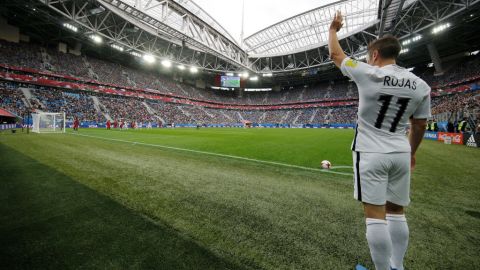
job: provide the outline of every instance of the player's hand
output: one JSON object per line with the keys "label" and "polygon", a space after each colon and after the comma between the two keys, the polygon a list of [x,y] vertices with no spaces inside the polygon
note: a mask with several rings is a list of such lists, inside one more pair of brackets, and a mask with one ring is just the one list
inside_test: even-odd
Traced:
{"label": "player's hand", "polygon": [[416,161],[415,155],[411,155],[411,171],[413,171],[415,169]]}
{"label": "player's hand", "polygon": [[335,14],[334,18],[330,26],[330,30],[335,30],[337,32],[342,28],[343,24],[343,17],[340,11],[337,11]]}

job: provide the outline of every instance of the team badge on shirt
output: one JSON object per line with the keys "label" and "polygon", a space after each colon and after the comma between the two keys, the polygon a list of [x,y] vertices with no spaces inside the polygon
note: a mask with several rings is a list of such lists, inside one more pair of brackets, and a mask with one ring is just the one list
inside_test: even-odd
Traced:
{"label": "team badge on shirt", "polygon": [[358,65],[358,62],[356,60],[352,59],[348,59],[345,63],[345,65],[349,67],[354,68]]}

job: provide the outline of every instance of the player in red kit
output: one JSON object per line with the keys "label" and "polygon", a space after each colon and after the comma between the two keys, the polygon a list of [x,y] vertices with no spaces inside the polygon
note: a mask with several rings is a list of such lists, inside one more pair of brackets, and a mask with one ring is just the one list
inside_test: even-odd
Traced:
{"label": "player in red kit", "polygon": [[77,117],[75,117],[74,122],[73,129],[76,131],[78,131],[79,123],[79,121]]}
{"label": "player in red kit", "polygon": [[118,128],[118,122],[116,119],[113,124],[115,129]]}
{"label": "player in red kit", "polygon": [[107,120],[106,125],[107,130],[110,130],[111,128],[111,124],[110,120]]}

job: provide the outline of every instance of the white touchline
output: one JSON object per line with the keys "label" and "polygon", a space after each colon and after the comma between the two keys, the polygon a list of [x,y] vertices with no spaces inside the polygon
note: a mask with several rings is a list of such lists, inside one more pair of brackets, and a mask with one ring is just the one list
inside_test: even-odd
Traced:
{"label": "white touchline", "polygon": [[353,168],[352,165],[339,165],[337,166],[332,166],[331,170],[332,169],[344,169],[346,168],[351,169]]}
{"label": "white touchline", "polygon": [[[353,173],[339,172],[333,171],[302,166],[283,163],[271,161],[260,160],[249,158],[218,153],[202,151],[184,148],[175,147],[156,144],[152,144],[132,141],[118,139],[108,138],[97,136],[83,134],[73,133],[69,132],[68,134],[79,136],[89,137],[111,141],[114,141],[149,146],[174,150],[190,152],[196,153],[216,156],[229,158],[242,160],[261,163],[281,166],[301,169],[321,172],[326,173],[342,175],[353,176]],[[335,166],[332,168],[347,168],[351,168],[351,166]]]}

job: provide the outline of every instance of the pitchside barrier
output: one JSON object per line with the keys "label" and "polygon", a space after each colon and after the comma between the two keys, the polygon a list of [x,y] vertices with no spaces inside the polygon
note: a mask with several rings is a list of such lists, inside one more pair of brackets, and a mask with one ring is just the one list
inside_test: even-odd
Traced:
{"label": "pitchside barrier", "polygon": [[[356,125],[352,124],[297,124],[293,125],[287,124],[265,123],[252,123],[252,127],[271,128],[320,128],[343,129],[354,129]],[[85,121],[80,123],[80,128],[106,128],[106,122]],[[228,127],[241,128],[245,127],[243,123],[235,123],[231,124],[206,124],[206,127],[226,128]],[[192,123],[175,123],[175,127],[180,128],[196,128],[198,124]],[[138,128],[147,128],[148,122],[138,123]],[[73,122],[67,120],[66,127],[73,128]],[[152,128],[158,128],[160,123],[155,123],[151,122]],[[202,123],[200,127],[205,127]],[[112,122],[111,128],[114,128]],[[129,125],[130,128],[130,122]]]}
{"label": "pitchside barrier", "polygon": [[464,134],[464,144],[469,147],[473,147],[477,148],[480,147],[480,134]]}
{"label": "pitchside barrier", "polygon": [[480,134],[468,133],[455,133],[441,132],[425,131],[424,139],[428,140],[432,140],[450,144],[465,145],[472,147],[480,147]]}
{"label": "pitchside barrier", "polygon": [[17,126],[16,124],[0,124],[0,130],[14,129],[18,127]]}

